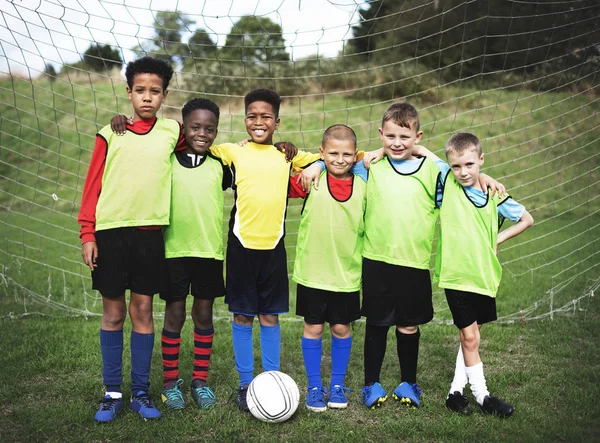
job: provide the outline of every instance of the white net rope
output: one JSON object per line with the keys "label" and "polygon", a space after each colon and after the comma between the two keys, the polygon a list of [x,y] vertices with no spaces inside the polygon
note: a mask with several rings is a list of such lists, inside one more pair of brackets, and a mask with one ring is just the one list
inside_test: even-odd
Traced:
{"label": "white net rope", "polygon": [[[244,139],[243,95],[255,87],[275,88],[283,97],[280,128],[275,139],[292,141],[301,149],[316,151],[324,129],[337,122],[352,125],[358,136],[360,150],[379,148],[378,129],[383,111],[394,101],[410,101],[419,111],[424,145],[441,156],[446,139],[456,131],[473,131],[481,140],[486,157],[484,171],[505,184],[513,197],[527,207],[537,222],[533,228],[502,246],[499,255],[505,271],[498,297],[500,321],[509,322],[533,320],[583,309],[600,285],[600,134],[599,127],[600,5],[596,0],[546,1],[439,0],[375,1],[329,0],[227,1],[71,0],[0,0],[0,319],[30,315],[100,315],[101,295],[92,291],[89,270],[81,261],[77,221],[84,180],[97,132],[115,113],[131,113],[120,66],[145,53],[171,60],[176,71],[162,115],[180,120],[180,107],[192,97],[207,97],[220,104],[221,114],[218,142]],[[301,202],[290,199],[286,224],[286,244],[290,270],[293,265]],[[446,322],[450,317],[443,292],[435,288],[436,321]],[[221,302],[216,307],[216,317],[229,317]],[[229,192],[223,226],[228,222],[232,198]],[[156,313],[163,312],[162,302],[155,297]]]}

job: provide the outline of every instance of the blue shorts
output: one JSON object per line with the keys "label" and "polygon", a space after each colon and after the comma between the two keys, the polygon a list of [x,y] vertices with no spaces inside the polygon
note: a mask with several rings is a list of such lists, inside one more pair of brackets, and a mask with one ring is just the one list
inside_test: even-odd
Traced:
{"label": "blue shorts", "polygon": [[259,314],[278,314],[287,313],[289,309],[289,287],[287,265],[287,258],[283,238],[279,242],[273,250],[254,250],[243,247],[235,235],[229,234],[226,258],[226,292],[225,301],[230,312],[250,316],[255,316]]}

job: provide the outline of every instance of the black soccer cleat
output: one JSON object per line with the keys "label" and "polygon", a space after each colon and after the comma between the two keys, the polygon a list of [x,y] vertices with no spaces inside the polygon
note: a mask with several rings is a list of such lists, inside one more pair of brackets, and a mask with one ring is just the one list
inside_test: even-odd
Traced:
{"label": "black soccer cleat", "polygon": [[455,393],[450,394],[446,400],[446,406],[448,409],[458,413],[462,415],[469,415],[473,413],[473,409],[470,407],[468,399],[466,396],[457,391],[453,392]]}
{"label": "black soccer cleat", "polygon": [[237,393],[236,402],[236,403],[239,409],[244,411],[249,412],[249,408],[247,403],[247,399],[248,385],[244,385],[240,387],[239,388]]}
{"label": "black soccer cleat", "polygon": [[491,395],[487,395],[484,399],[481,409],[483,413],[494,415],[501,418],[507,418],[511,416],[514,412],[514,407],[510,404],[496,397]]}

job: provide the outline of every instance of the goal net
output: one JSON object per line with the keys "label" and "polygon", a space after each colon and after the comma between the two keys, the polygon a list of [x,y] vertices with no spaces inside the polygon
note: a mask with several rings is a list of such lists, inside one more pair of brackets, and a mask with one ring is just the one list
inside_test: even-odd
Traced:
{"label": "goal net", "polygon": [[[123,73],[124,64],[144,54],[165,58],[176,70],[161,116],[179,119],[181,106],[192,97],[208,97],[221,106],[218,143],[245,138],[243,96],[256,86],[275,89],[284,97],[276,139],[293,141],[299,148],[315,152],[324,129],[337,122],[351,125],[359,137],[359,149],[370,150],[380,147],[378,132],[383,111],[393,102],[408,101],[418,109],[424,135],[421,143],[442,157],[444,143],[455,131],[471,131],[480,138],[485,155],[484,171],[507,186],[510,194],[530,211],[537,223],[522,235],[502,245],[498,254],[505,270],[497,301],[500,322],[526,321],[585,309],[600,284],[600,133],[599,129],[600,3],[595,0],[542,1],[490,0],[340,0],[180,1],[148,0],[0,0],[0,319],[28,315],[100,315],[102,306],[100,295],[91,289],[90,271],[82,262],[77,220],[83,186],[97,131],[117,113],[131,114]],[[293,265],[301,202],[289,200],[285,238],[290,270]],[[434,287],[436,322],[450,319],[443,292]],[[228,193],[224,224],[228,221],[232,198]],[[154,307],[159,316],[164,307],[157,296]],[[225,307],[219,302],[216,316],[227,316]]]}

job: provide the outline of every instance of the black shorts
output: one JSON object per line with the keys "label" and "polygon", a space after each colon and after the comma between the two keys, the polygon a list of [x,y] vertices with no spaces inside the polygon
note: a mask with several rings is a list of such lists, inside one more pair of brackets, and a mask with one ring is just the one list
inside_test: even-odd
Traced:
{"label": "black shorts", "polygon": [[337,324],[348,324],[360,318],[360,291],[344,293],[311,288],[298,284],[297,289],[296,314],[303,317],[305,322],[309,324],[323,324],[327,321],[330,325]]}
{"label": "black shorts", "polygon": [[117,228],[97,231],[95,235],[98,251],[97,266],[92,273],[92,287],[100,292],[103,297],[112,298],[117,298],[123,295],[126,289],[136,293],[151,296],[163,290],[166,281],[165,274],[166,269],[164,243],[162,229],[141,229],[134,227]]}
{"label": "black shorts", "polygon": [[424,270],[385,263],[364,258],[362,271],[363,293],[362,315],[366,317],[366,323],[375,326],[415,326],[427,323],[432,320],[433,316],[432,290],[429,270]]}
{"label": "black shorts", "polygon": [[225,302],[228,306],[229,311],[235,314],[243,314],[249,316],[255,316],[259,314],[278,314],[287,313],[289,309],[289,287],[287,265],[287,258],[283,238],[279,242],[273,250],[255,250],[244,248],[235,235],[229,235],[226,258],[226,293]]}
{"label": "black shorts", "polygon": [[446,298],[453,318],[454,324],[461,330],[477,321],[479,325],[497,320],[496,303],[496,299],[485,295],[449,289],[445,289]]}
{"label": "black shorts", "polygon": [[195,299],[212,300],[225,294],[225,290],[223,274],[223,261],[210,258],[183,257],[179,258],[172,258],[166,259],[167,265],[167,289],[160,293],[160,298],[168,302],[172,302],[185,300],[190,292]]}

